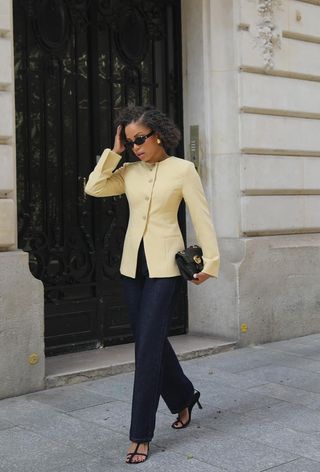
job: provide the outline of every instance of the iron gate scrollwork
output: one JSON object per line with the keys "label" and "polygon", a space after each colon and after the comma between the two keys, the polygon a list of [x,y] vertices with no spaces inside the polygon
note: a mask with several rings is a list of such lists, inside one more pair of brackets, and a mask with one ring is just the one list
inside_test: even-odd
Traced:
{"label": "iron gate scrollwork", "polygon": [[[113,142],[115,111],[129,103],[155,105],[167,113],[182,127],[180,33],[180,1],[173,0],[14,0],[16,125],[19,247],[29,252],[31,272],[45,284],[45,325],[46,351],[48,355],[132,341],[119,281],[119,269],[122,247],[128,219],[128,205],[124,196],[101,199],[86,197],[84,193],[85,179],[93,168],[99,153]],[[186,288],[182,287],[171,329],[172,334],[184,333],[186,329]],[[183,208],[179,214],[183,225]]]}

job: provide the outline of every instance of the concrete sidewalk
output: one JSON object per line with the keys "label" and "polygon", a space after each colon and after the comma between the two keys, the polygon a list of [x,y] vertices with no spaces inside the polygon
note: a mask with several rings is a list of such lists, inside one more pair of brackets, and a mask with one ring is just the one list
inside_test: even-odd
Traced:
{"label": "concrete sidewalk", "polygon": [[[182,362],[183,367],[201,393],[202,410],[194,409],[192,422],[186,430],[176,431],[169,427],[174,418],[161,402],[157,418],[157,425],[149,459],[143,464],[133,466],[138,470],[157,472],[259,472],[263,471],[282,472],[320,472],[320,334],[302,338],[232,351]],[[127,373],[74,385],[61,387],[0,401],[0,472],[91,472],[128,471],[131,466],[123,463],[129,442],[128,433],[133,373]]]}

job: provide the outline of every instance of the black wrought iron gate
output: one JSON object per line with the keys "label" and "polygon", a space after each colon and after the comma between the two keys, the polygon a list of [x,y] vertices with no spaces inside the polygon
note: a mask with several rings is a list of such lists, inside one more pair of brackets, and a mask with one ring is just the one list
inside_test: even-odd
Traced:
{"label": "black wrought iron gate", "polygon": [[[131,336],[119,281],[119,266],[129,210],[124,196],[101,199],[86,198],[83,191],[84,180],[94,166],[97,154],[113,143],[115,111],[128,103],[154,104],[171,116],[182,127],[181,59],[180,54],[180,0],[14,0],[16,122],[19,229],[19,247],[29,252],[31,272],[45,283],[45,329],[47,355],[128,342]],[[171,328],[171,334],[184,333],[186,328],[186,288],[182,285]]]}

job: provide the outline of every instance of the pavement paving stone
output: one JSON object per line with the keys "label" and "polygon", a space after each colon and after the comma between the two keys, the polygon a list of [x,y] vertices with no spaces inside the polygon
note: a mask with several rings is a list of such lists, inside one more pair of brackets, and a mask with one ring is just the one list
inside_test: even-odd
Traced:
{"label": "pavement paving stone", "polygon": [[0,456],[1,472],[54,472],[72,464],[79,466],[88,459],[88,455],[79,450],[70,447],[60,442],[56,442],[41,436],[31,431],[16,427],[8,430],[0,431]]}
{"label": "pavement paving stone", "polygon": [[[284,438],[286,437],[287,429],[301,435],[301,442],[306,438],[311,443],[315,439],[315,443],[319,448],[320,428],[320,420],[319,413],[305,407],[284,402],[279,404],[249,411],[246,414],[236,415],[231,411],[224,411],[218,410],[213,418],[212,416],[201,420],[201,426],[239,434],[245,437],[258,438],[258,434],[263,433],[273,427],[278,431],[282,429]],[[297,449],[300,455],[304,456],[300,449]]]}
{"label": "pavement paving stone", "polygon": [[118,431],[114,429],[105,428],[90,421],[83,421],[68,415],[61,415],[58,417],[52,418],[47,422],[38,423],[28,426],[28,430],[32,431],[46,438],[77,449],[92,455],[98,455],[102,457],[112,457],[121,447],[123,443],[128,441],[128,435],[126,428],[121,436],[121,430]]}
{"label": "pavement paving stone", "polygon": [[230,414],[228,418],[222,418],[211,425],[205,422],[204,426],[209,428],[222,430],[227,434],[237,436],[263,444],[275,448],[279,448],[283,451],[291,452],[304,457],[315,460],[320,462],[320,436],[313,434],[298,431],[284,426],[281,422],[273,421],[266,417],[259,421],[252,415],[245,415],[232,419]]}
{"label": "pavement paving stone", "polygon": [[268,410],[268,417],[273,419],[278,423],[293,429],[297,431],[309,433],[320,433],[320,411],[312,410],[306,407],[286,402],[281,403],[273,406]]}
{"label": "pavement paving stone", "polygon": [[280,344],[286,345],[288,346],[294,339],[294,344],[305,344],[309,345],[318,343],[319,345],[320,343],[320,333],[314,333],[316,334],[307,335],[299,337],[288,339],[270,342],[265,343],[258,346],[254,346],[254,347],[269,348],[273,348],[273,346],[282,345]]}
{"label": "pavement paving stone", "polygon": [[320,463],[306,459],[298,459],[281,465],[271,469],[269,469],[269,472],[320,472]]}
{"label": "pavement paving stone", "polygon": [[155,452],[155,447],[151,451],[150,457],[144,466],[144,470],[160,472],[176,472],[180,471],[187,472],[192,472],[196,471],[203,472],[226,472],[228,471],[220,466],[216,467],[211,464],[196,459],[190,454],[178,454],[167,451],[169,450],[162,449]]}
{"label": "pavement paving stone", "polygon": [[[309,344],[313,342],[317,342],[320,343],[320,333],[314,333],[314,334],[302,336],[300,337],[294,338],[295,342],[301,343],[305,343]],[[286,341],[292,341],[292,339]],[[272,344],[274,343],[270,343],[268,344]]]}
{"label": "pavement paving stone", "polygon": [[[83,421],[87,422],[91,422],[99,425],[114,431],[118,431],[125,434],[126,438],[128,437],[128,431],[130,426],[131,406],[129,403],[120,401],[116,401],[104,405],[100,405],[76,411],[70,412],[70,415]],[[156,427],[166,429],[171,428],[171,424],[175,419],[176,415],[172,415],[167,409],[167,415],[162,411],[158,410],[156,420]]]}
{"label": "pavement paving stone", "polygon": [[253,385],[254,379],[256,382],[256,386],[269,383],[277,383],[299,388],[316,393],[320,393],[320,375],[316,373],[300,369],[296,369],[275,364],[272,365],[264,366],[257,368],[246,370],[241,372],[242,377],[249,380]]}
{"label": "pavement paving stone", "polygon": [[[257,347],[251,347],[249,348],[245,348],[237,349],[216,355],[217,356],[210,356],[209,360],[202,365],[203,369],[207,366],[214,370],[215,368],[232,373],[239,373],[247,370],[269,365],[274,363],[278,363],[279,358],[287,359],[289,360],[294,354],[289,353],[264,349]],[[200,365],[202,358],[189,361],[188,368],[194,366],[196,367]]]}
{"label": "pavement paving stone", "polygon": [[[280,447],[282,451],[292,452],[292,453],[320,462],[320,438],[315,435],[301,432],[282,426],[275,422],[273,422],[261,427],[256,428],[250,432],[246,432],[246,438],[254,440],[257,442],[265,444],[276,448]],[[242,432],[238,433],[243,436]]]}
{"label": "pavement paving stone", "polygon": [[[80,388],[84,391],[89,391],[104,395],[114,400],[118,400],[131,404],[132,395],[134,378],[134,373],[125,373],[102,379],[82,383]],[[160,398],[159,406],[158,411],[161,411],[165,413],[169,411],[164,401]]]}
{"label": "pavement paving stone", "polygon": [[[92,421],[83,421],[68,414],[61,412],[39,402],[31,401],[27,401],[22,404],[16,405],[15,411],[11,413],[15,422],[24,428],[51,440],[75,447],[89,454],[99,454],[103,456],[107,455],[109,449],[112,458],[112,453],[116,448],[115,444],[121,445],[123,441],[127,439],[128,433],[127,434],[128,426],[124,430],[121,437],[118,429],[111,430],[104,428]],[[110,403],[106,403],[106,410]],[[105,447],[109,442],[109,448]]]}
{"label": "pavement paving stone", "polygon": [[263,406],[278,404],[281,400],[262,394],[234,388],[220,383],[213,378],[212,381],[203,380],[199,380],[196,387],[201,393],[200,402],[204,408],[211,407],[218,407],[224,410],[231,410],[235,412],[245,412],[256,409]]}
{"label": "pavement paving stone", "polygon": [[314,333],[314,334],[297,337],[295,338],[287,339],[276,341],[271,342],[259,345],[262,347],[272,347],[278,345],[285,344],[283,345],[288,345],[293,342],[291,341],[294,339],[294,344],[302,344],[307,343],[305,344],[310,344],[314,342],[319,342],[320,344],[320,333]]}
{"label": "pavement paving stone", "polygon": [[118,465],[113,459],[102,457],[104,458],[98,457],[100,458],[92,457],[88,456],[81,464],[74,464],[66,466],[62,466],[62,468],[56,468],[54,472],[114,472],[122,471],[124,472],[129,470],[123,466],[123,468],[119,465],[120,461],[118,459]]}
{"label": "pavement paving stone", "polygon": [[[158,448],[152,444],[151,446],[149,458],[144,464],[139,464],[139,469],[144,471],[161,472],[177,472],[181,471],[186,472],[228,472],[224,469],[215,467],[212,465],[192,458],[191,455],[187,456],[175,453],[174,452]],[[128,472],[128,466],[125,462],[126,450],[124,450],[120,458],[115,456],[113,460],[108,459],[107,465],[104,461],[97,459],[89,460],[79,468],[78,466],[70,466],[64,469],[60,472]]]}
{"label": "pavement paving stone", "polygon": [[26,395],[25,399],[28,399],[47,404],[65,412],[70,411],[105,403],[114,400],[110,395],[104,395],[82,389],[82,388],[76,385],[71,385],[69,386],[55,388]]}
{"label": "pavement paving stone", "polygon": [[256,427],[262,427],[266,424],[274,422],[274,418],[269,415],[268,413],[272,406],[267,406],[256,410],[251,410],[245,413],[240,414],[230,410],[214,409],[203,418],[199,419],[198,417],[193,419],[192,423],[197,422],[199,426],[211,429],[238,434],[247,431],[255,430]]}
{"label": "pavement paving stone", "polygon": [[251,383],[250,379],[244,378],[241,376],[241,372],[237,373],[233,373],[225,371],[215,367],[207,368],[206,367],[201,369],[201,365],[199,365],[199,369],[194,368],[192,370],[189,366],[184,370],[187,376],[191,379],[194,384],[195,388],[197,388],[197,384],[199,380],[206,381],[214,381],[220,384],[232,387],[238,389],[242,389],[246,390],[257,385],[256,378]]}
{"label": "pavement paving stone", "polygon": [[27,396],[22,396],[9,399],[12,401],[4,400],[0,402],[0,420],[8,421],[17,426],[22,426],[26,427],[44,423],[45,424],[59,416],[63,416],[65,414],[57,409],[48,405],[28,399]]}
{"label": "pavement paving stone", "polygon": [[117,400],[127,401],[127,402],[131,403],[131,400],[133,388],[134,374],[132,373],[125,373],[97,380],[85,382],[81,384],[81,388],[85,391],[90,391],[113,398]]}
{"label": "pavement paving stone", "polygon": [[320,394],[318,393],[309,392],[300,388],[291,387],[286,385],[273,383],[269,383],[261,386],[250,388],[249,391],[263,394],[275,398],[300,405],[306,406],[312,409],[320,409]]}
{"label": "pavement paving stone", "polygon": [[314,360],[315,361],[320,361],[320,353],[318,354],[315,353],[311,355],[313,356],[311,358],[311,356],[307,358]]}
{"label": "pavement paving stone", "polygon": [[303,357],[315,358],[315,359],[319,358],[320,354],[320,342],[316,341],[310,342],[299,342],[299,338],[295,343],[292,343],[291,340],[287,341],[281,341],[274,343],[269,344],[271,345],[264,345],[264,349],[270,351],[281,351],[287,353],[289,353]]}
{"label": "pavement paving stone", "polygon": [[4,420],[0,420],[0,430],[3,430],[8,429],[14,427],[14,424],[8,421]]}
{"label": "pavement paving stone", "polygon": [[[190,454],[196,459],[227,470],[231,472],[260,472],[264,470],[284,463],[299,457],[298,454],[294,454],[250,440],[241,437],[233,434],[201,427],[200,429],[194,430],[174,432],[183,434],[176,435],[175,448],[178,448],[179,452],[186,455]],[[172,447],[172,442],[171,435],[160,431],[155,439],[155,443],[159,446],[165,448]]]}
{"label": "pavement paving stone", "polygon": [[69,415],[82,421],[95,425],[100,425],[101,427],[120,432],[124,434],[128,437],[128,431],[130,424],[131,406],[129,403],[115,400],[111,403],[107,403],[103,405],[99,405],[70,412]]}
{"label": "pavement paving stone", "polygon": [[311,358],[297,356],[295,355],[291,355],[280,358],[279,359],[277,363],[279,365],[288,367],[296,369],[300,369],[309,371],[317,373],[320,373],[320,360],[315,360]]}

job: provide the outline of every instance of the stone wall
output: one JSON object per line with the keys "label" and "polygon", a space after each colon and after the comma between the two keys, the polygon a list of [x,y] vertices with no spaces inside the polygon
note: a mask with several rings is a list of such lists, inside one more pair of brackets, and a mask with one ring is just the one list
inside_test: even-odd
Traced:
{"label": "stone wall", "polygon": [[238,38],[241,54],[239,58],[240,143],[241,153],[241,182],[242,228],[243,234],[252,235],[307,233],[320,231],[320,182],[318,178],[320,167],[320,3],[316,1],[311,2],[292,0],[273,1],[274,6],[272,18],[273,34],[273,67],[266,71],[263,53],[265,47],[259,37],[259,30],[256,26],[264,20],[257,12],[257,1],[239,0],[239,27]]}
{"label": "stone wall", "polygon": [[[242,344],[266,342],[320,331],[320,308],[318,290],[320,269],[317,263],[320,246],[320,181],[318,177],[320,168],[320,29],[320,0],[274,0],[270,3],[263,0],[203,0],[196,3],[191,0],[182,0],[183,24],[184,94],[185,125],[187,158],[189,146],[188,127],[197,123],[201,130],[201,163],[199,168],[208,198],[219,239],[222,259],[221,274],[217,281],[209,282],[200,287],[189,286],[190,332],[225,336],[237,340]],[[195,242],[192,227],[189,221],[189,242]]]}
{"label": "stone wall", "polygon": [[16,242],[16,215],[15,192],[15,181],[14,177],[15,173],[14,136],[14,98],[13,75],[13,42],[12,33],[11,2],[7,0],[3,0],[0,5],[0,56],[1,60],[0,77],[0,167],[0,248],[9,248],[15,246]]}
{"label": "stone wall", "polygon": [[0,0],[0,11],[0,115],[0,379],[0,398],[17,395],[42,388],[44,384],[44,355],[43,288],[42,283],[31,276],[28,263],[28,254],[17,250],[16,172],[15,132],[14,81],[13,48],[12,5],[11,0]]}

